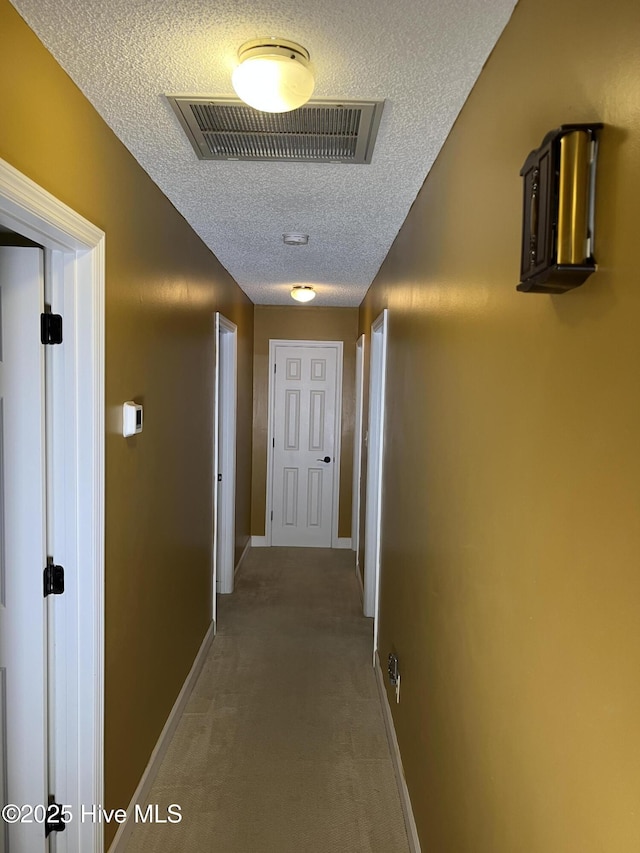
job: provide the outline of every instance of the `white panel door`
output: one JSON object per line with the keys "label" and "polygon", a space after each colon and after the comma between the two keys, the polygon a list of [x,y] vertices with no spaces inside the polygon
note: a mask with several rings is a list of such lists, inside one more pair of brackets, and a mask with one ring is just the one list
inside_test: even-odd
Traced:
{"label": "white panel door", "polygon": [[216,550],[215,563],[215,582],[213,608],[213,621],[217,620],[217,596],[221,591],[221,569],[225,557],[224,550],[224,536],[222,535],[224,520],[222,485],[222,480],[224,468],[224,460],[222,450],[222,436],[224,427],[222,415],[221,372],[221,334],[216,321],[217,360],[216,365],[216,399],[215,414],[216,422],[214,426],[216,433],[215,450],[216,456],[214,469],[216,480],[214,487],[216,491],[215,500],[216,517],[215,522],[215,546]]}
{"label": "white panel door", "polygon": [[[46,804],[47,783],[45,677],[45,600],[43,596],[43,572],[46,562],[45,525],[44,358],[39,329],[43,300],[42,252],[38,249],[0,247],[0,728],[2,770],[0,777],[3,804],[31,805]],[[48,848],[42,822],[8,824],[0,821],[0,849],[6,853],[38,853]]]}
{"label": "white panel door", "polygon": [[365,334],[363,334],[356,343],[355,423],[354,436],[353,477],[352,500],[352,548],[355,553],[355,563],[357,572],[359,575],[360,544],[361,487],[363,447],[364,384]]}
{"label": "white panel door", "polygon": [[222,594],[231,594],[234,589],[235,549],[236,445],[237,395],[237,327],[218,312],[216,316],[217,361],[216,366],[216,441],[217,449],[216,470],[218,478],[216,496],[217,503],[216,518],[216,590]]}
{"label": "white panel door", "polygon": [[335,467],[338,408],[338,351],[337,347],[277,345],[275,349],[273,439],[272,546],[331,547],[333,523]]}

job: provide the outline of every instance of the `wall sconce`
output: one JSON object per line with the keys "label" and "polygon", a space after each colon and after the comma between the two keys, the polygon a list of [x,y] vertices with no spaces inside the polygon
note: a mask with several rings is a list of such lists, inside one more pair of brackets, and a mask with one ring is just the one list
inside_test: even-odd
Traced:
{"label": "wall sconce", "polygon": [[529,154],[520,173],[524,180],[523,227],[520,282],[517,286],[518,291],[544,293],[561,293],[581,285],[596,269],[593,253],[595,196],[595,175],[599,132],[603,124],[566,124],[546,135],[540,147]]}

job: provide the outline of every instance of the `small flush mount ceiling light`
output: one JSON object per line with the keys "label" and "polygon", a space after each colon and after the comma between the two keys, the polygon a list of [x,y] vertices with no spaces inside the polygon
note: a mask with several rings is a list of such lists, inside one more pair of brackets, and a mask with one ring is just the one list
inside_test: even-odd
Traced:
{"label": "small flush mount ceiling light", "polygon": [[244,102],[260,111],[276,113],[289,111],[299,108],[311,98],[315,82],[310,66],[308,51],[299,44],[285,39],[275,38],[262,38],[250,41],[242,45],[238,51],[239,64],[232,73],[232,84],[237,94]]}
{"label": "small flush mount ceiling light", "polygon": [[292,288],[291,293],[292,298],[300,302],[308,302],[314,299],[316,295],[316,293],[313,287],[308,285],[297,285]]}
{"label": "small flush mount ceiling light", "polygon": [[287,245],[296,246],[300,246],[307,245],[309,241],[309,235],[298,233],[284,233],[283,236],[283,242]]}

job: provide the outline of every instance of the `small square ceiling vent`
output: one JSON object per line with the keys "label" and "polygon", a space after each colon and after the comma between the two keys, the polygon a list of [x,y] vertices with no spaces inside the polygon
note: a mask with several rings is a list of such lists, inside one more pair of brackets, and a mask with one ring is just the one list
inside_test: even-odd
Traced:
{"label": "small square ceiling vent", "polygon": [[260,112],[233,98],[180,97],[168,96],[169,100],[199,158],[205,160],[239,160],[325,162],[363,164],[370,163],[383,107],[383,101],[340,101],[314,100],[291,112],[279,113]]}

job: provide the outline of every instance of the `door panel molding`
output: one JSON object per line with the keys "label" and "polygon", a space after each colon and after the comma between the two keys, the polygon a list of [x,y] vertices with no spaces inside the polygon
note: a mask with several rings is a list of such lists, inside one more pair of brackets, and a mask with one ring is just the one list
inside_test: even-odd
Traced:
{"label": "door panel molding", "polygon": [[[285,393],[285,435],[284,440],[286,449],[296,451],[300,449],[300,410],[301,402],[299,390],[288,389]],[[299,378],[289,376],[287,378]]]}

